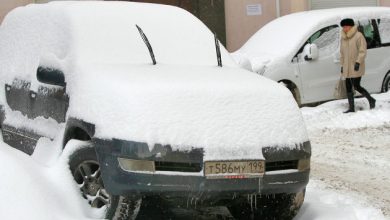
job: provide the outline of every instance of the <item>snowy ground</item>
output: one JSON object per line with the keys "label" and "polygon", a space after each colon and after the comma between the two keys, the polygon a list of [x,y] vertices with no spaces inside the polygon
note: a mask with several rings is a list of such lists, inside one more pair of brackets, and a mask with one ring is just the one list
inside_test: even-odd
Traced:
{"label": "snowy ground", "polygon": [[[358,112],[351,114],[343,114],[342,111],[348,108],[346,100],[334,101],[312,108],[301,108],[306,122],[312,146],[311,180],[319,183],[327,189],[330,189],[338,193],[355,197],[357,201],[365,206],[372,206],[382,211],[387,218],[390,218],[390,101],[390,93],[374,95],[377,100],[377,108],[373,110],[368,110],[368,104],[367,100],[363,98],[355,100]],[[367,218],[361,219],[375,219],[377,218]]]}
{"label": "snowy ground", "polygon": [[[311,181],[308,186],[305,203],[295,220],[331,220],[335,219],[352,220],[382,220],[390,217],[390,93],[374,95],[378,101],[376,110],[368,110],[368,105],[365,99],[356,99],[356,105],[361,110],[353,114],[341,114],[347,105],[345,100],[329,102],[313,108],[302,108],[302,112],[307,125],[313,148]],[[57,161],[48,166],[43,165],[32,158],[8,146],[0,140],[0,198],[0,219],[63,220],[78,219],[91,219],[98,213],[92,213],[79,194],[77,187],[73,184],[71,175],[67,170],[67,157],[72,149],[67,150]]]}

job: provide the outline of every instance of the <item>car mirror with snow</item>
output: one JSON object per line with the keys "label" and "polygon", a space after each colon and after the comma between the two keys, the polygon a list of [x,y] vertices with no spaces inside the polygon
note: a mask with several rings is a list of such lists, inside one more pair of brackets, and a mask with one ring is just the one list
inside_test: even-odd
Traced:
{"label": "car mirror with snow", "polygon": [[66,84],[65,81],[64,73],[61,70],[53,68],[48,67],[44,67],[40,66],[37,70],[37,77],[38,81],[43,83],[53,85],[65,87]]}
{"label": "car mirror with snow", "polygon": [[306,44],[304,48],[304,59],[307,61],[309,61],[317,59],[319,54],[318,48],[316,44]]}

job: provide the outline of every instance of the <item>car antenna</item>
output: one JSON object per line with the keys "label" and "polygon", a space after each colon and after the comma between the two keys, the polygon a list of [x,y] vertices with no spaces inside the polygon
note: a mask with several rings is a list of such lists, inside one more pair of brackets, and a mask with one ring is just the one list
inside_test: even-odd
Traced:
{"label": "car antenna", "polygon": [[220,49],[219,42],[217,36],[217,35],[215,32],[214,35],[215,43],[217,56],[218,66],[221,67],[222,67],[222,62]]}
{"label": "car antenna", "polygon": [[156,62],[153,50],[151,45],[147,37],[144,33],[142,29],[136,24],[136,26],[141,36],[149,51],[151,58],[153,62],[153,65],[156,65]]}

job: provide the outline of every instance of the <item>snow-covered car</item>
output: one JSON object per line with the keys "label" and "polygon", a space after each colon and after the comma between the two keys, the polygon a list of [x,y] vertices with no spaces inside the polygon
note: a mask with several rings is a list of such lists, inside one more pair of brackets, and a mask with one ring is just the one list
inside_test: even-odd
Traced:
{"label": "snow-covered car", "polygon": [[120,2],[53,2],[48,4],[32,5],[15,9],[7,15],[0,27],[0,123],[4,142],[30,155],[42,150],[40,145],[58,147],[60,152],[76,142],[80,145],[69,158],[70,170],[83,195],[92,206],[104,211],[104,217],[112,219],[134,217],[144,197],[157,195],[169,201],[182,202],[185,207],[207,205],[226,205],[235,216],[241,218],[264,215],[266,209],[277,210],[272,218],[292,218],[302,204],[306,186],[309,180],[311,147],[301,113],[290,92],[284,87],[267,78],[259,76],[237,66],[224,47],[220,46],[214,35],[196,18],[184,10],[175,7],[151,4]]}
{"label": "snow-covered car", "polygon": [[364,87],[371,93],[375,93],[388,91],[390,86],[390,7],[357,7],[355,8],[344,8],[317,10],[295,13],[278,18],[263,27],[248,40],[240,49],[233,53],[234,58],[241,66],[278,82],[283,82],[290,90],[299,104],[303,104],[324,101],[334,99],[334,89],[340,77],[341,67],[339,50],[341,29],[339,25],[342,18],[353,18],[366,39],[367,43],[366,73],[362,80]]}

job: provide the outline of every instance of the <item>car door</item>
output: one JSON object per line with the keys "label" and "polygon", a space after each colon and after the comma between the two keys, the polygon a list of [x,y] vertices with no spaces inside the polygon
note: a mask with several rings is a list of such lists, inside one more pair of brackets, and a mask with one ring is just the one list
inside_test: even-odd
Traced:
{"label": "car door", "polygon": [[302,47],[300,51],[302,51],[306,44],[315,44],[318,49],[318,58],[310,60],[304,58],[304,52],[299,52],[297,56],[298,58],[298,64],[302,85],[303,94],[302,97],[305,102],[314,102],[332,99],[335,86],[340,77],[339,45],[340,43],[340,27],[335,24],[320,29],[310,36]]}
{"label": "car door", "polygon": [[[66,93],[66,85],[52,85],[53,80],[42,80],[46,82],[39,82],[36,89],[32,89],[32,82],[24,79],[15,78],[12,83],[5,85],[6,101],[9,109],[5,111],[5,117],[2,128],[4,142],[30,155],[33,153],[39,138],[44,137],[52,140],[56,137],[57,133],[63,129],[65,120],[66,113],[68,108],[69,98]],[[37,72],[38,76],[43,74],[54,76],[54,79],[56,73],[52,70],[39,68]]]}
{"label": "car door", "polygon": [[[361,84],[365,88],[370,92],[380,92],[382,84],[383,79],[388,70],[386,68],[388,65],[389,49],[381,46],[381,40],[378,29],[378,19],[360,19],[358,22],[358,27],[359,31],[363,34],[365,38],[367,43],[367,47],[366,66],[365,74],[362,78]],[[382,21],[385,22],[385,20]]]}

